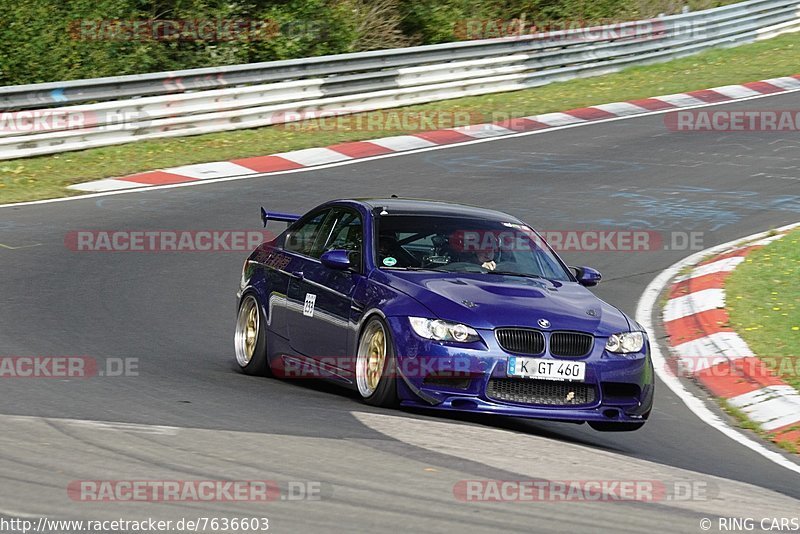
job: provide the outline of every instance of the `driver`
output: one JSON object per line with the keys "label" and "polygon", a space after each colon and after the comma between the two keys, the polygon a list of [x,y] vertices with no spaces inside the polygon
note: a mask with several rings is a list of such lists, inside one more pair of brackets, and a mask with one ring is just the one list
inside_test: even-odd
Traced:
{"label": "driver", "polygon": [[497,255],[498,247],[497,237],[492,234],[486,234],[486,238],[482,240],[481,246],[475,252],[475,257],[478,263],[483,268],[491,271],[495,270],[497,265],[495,260]]}

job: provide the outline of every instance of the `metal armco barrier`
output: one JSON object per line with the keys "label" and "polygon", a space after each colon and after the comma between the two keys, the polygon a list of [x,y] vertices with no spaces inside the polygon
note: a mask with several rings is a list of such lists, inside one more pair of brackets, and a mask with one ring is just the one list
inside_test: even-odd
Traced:
{"label": "metal armco barrier", "polygon": [[614,72],[626,67],[674,59],[715,47],[734,46],[800,29],[800,0],[752,0],[709,10],[613,25],[519,36],[242,65],[17,86],[0,87],[0,160],[71,151],[148,139],[191,135],[257,127],[328,114],[345,114],[469,96],[523,89],[575,78]]}

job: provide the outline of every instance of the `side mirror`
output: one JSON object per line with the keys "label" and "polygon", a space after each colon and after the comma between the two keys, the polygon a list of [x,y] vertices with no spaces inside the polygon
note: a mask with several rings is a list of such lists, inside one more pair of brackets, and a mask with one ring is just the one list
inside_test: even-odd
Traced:
{"label": "side mirror", "polygon": [[334,249],[324,252],[320,258],[322,264],[329,268],[337,270],[346,270],[352,267],[352,266],[349,256],[349,251],[342,249]]}
{"label": "side mirror", "polygon": [[576,276],[578,283],[586,287],[596,286],[601,280],[602,276],[600,272],[590,267],[580,266],[582,267],[572,267]]}

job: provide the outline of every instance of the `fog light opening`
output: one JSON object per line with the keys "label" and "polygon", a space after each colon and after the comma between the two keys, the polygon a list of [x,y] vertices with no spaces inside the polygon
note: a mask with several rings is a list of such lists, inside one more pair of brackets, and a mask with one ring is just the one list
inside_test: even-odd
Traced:
{"label": "fog light opening", "polygon": [[471,400],[465,399],[455,399],[451,401],[451,406],[456,409],[463,409],[467,410],[472,409],[477,409],[477,403]]}

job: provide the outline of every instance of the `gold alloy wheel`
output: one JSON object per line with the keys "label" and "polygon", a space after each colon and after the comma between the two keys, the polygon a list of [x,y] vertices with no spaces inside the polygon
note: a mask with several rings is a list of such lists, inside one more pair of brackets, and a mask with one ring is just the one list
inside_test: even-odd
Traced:
{"label": "gold alloy wheel", "polygon": [[242,303],[237,320],[235,339],[235,348],[237,361],[241,367],[246,367],[253,358],[258,340],[259,329],[260,323],[257,303],[255,299],[252,295],[248,295]]}
{"label": "gold alloy wheel", "polygon": [[367,386],[371,389],[375,389],[380,381],[385,359],[385,338],[382,330],[376,330],[373,334],[370,340],[369,347],[367,365]]}
{"label": "gold alloy wheel", "polygon": [[386,360],[386,337],[383,325],[377,320],[372,320],[362,336],[358,349],[356,370],[357,374],[357,385],[360,393],[365,398],[371,396],[379,386]]}

